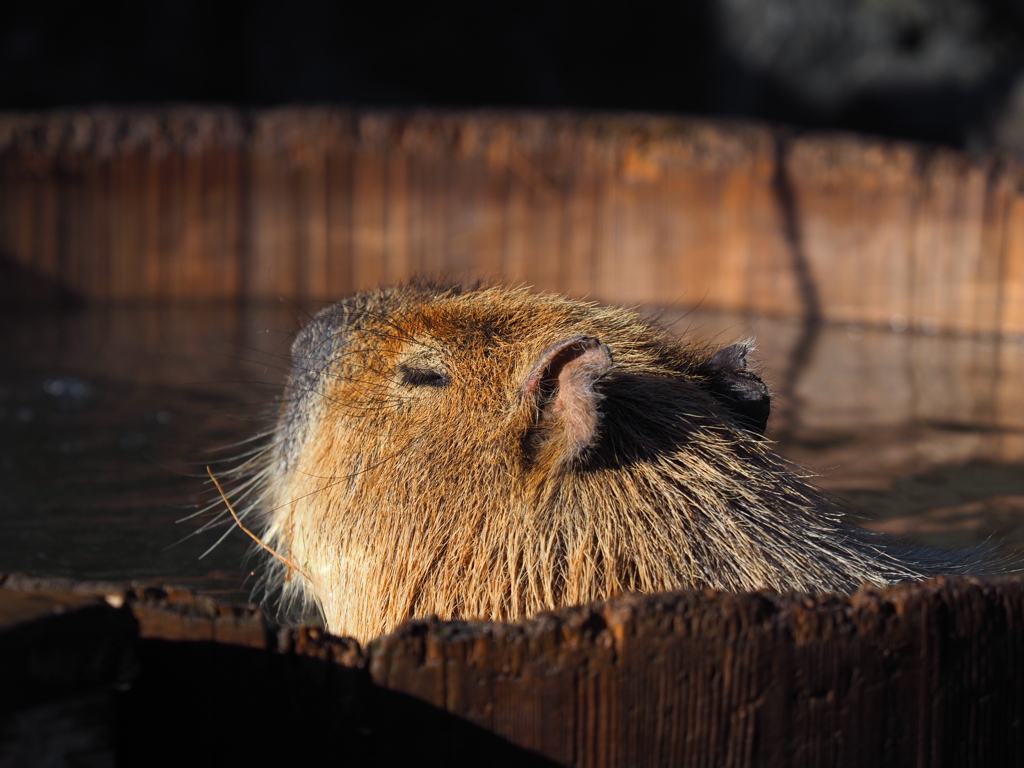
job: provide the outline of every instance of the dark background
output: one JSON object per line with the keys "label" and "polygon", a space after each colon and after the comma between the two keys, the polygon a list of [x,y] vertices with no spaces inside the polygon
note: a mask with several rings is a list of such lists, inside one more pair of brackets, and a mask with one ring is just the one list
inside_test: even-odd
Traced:
{"label": "dark background", "polygon": [[31,110],[96,104],[141,105],[165,102],[265,106],[296,102],[391,106],[574,108],[742,116],[812,128],[840,128],[939,142],[974,149],[1003,148],[1024,153],[1024,0],[677,0],[671,3],[478,2],[473,4],[298,1],[285,4],[253,2],[243,8],[193,0],[155,3],[52,2],[7,4],[0,22],[0,109]]}

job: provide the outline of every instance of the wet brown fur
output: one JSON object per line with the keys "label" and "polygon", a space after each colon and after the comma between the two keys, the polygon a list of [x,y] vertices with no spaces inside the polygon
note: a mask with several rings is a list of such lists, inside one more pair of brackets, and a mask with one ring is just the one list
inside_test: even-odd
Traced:
{"label": "wet brown fur", "polygon": [[[518,290],[408,285],[357,296],[324,311],[303,330],[293,347],[293,372],[262,481],[262,497],[249,513],[265,516],[265,541],[308,573],[308,579],[283,565],[273,565],[286,598],[317,604],[331,631],[366,640],[416,615],[508,620],[629,591],[651,592],[691,587],[851,592],[864,583],[880,585],[972,568],[960,558],[908,548],[897,541],[843,522],[841,511],[773,452],[768,441],[721,395],[713,348],[678,340],[633,312]],[[746,368],[744,349],[734,348],[735,367],[726,374],[756,387],[763,386]]]}

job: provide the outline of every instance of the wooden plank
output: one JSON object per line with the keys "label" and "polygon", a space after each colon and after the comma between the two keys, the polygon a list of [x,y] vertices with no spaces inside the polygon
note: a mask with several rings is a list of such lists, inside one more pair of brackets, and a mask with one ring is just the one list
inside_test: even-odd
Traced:
{"label": "wooden plank", "polygon": [[536,187],[545,183],[537,178],[534,168],[515,139],[510,136],[504,146],[504,161],[509,170],[508,183],[503,215],[502,278],[511,285],[517,287],[533,283],[529,268],[534,255],[534,219],[537,209],[533,198],[538,194]]}
{"label": "wooden plank", "polygon": [[478,204],[480,208],[479,221],[480,233],[477,239],[478,249],[476,259],[478,271],[477,276],[487,281],[500,282],[507,280],[504,271],[504,251],[507,223],[505,216],[505,204],[512,180],[507,158],[509,138],[498,121],[478,118],[481,133],[485,134],[481,142],[481,169],[482,179]]}
{"label": "wooden plank", "polygon": [[236,194],[232,194],[239,183],[237,176],[237,165],[231,162],[236,155],[230,145],[203,150],[200,168],[202,180],[200,192],[200,218],[202,225],[197,245],[198,267],[203,276],[201,282],[196,285],[195,296],[201,298],[227,298],[233,295],[238,287],[232,285],[238,273],[238,227],[240,220]]}
{"label": "wooden plank", "polygon": [[182,230],[180,242],[180,283],[169,288],[169,293],[177,298],[189,296],[201,298],[210,291],[210,285],[217,275],[217,271],[210,262],[208,250],[208,226],[205,203],[207,184],[204,171],[206,153],[203,140],[210,137],[202,135],[209,132],[208,121],[202,120],[193,129],[200,135],[183,137],[183,163],[181,171],[181,196]]}
{"label": "wooden plank", "polygon": [[571,165],[571,152],[566,151],[565,143],[557,141],[557,122],[535,118],[523,125],[517,141],[510,149],[509,158],[513,175],[523,187],[524,222],[529,222],[522,238],[522,280],[542,291],[564,291],[561,279],[562,272],[561,229],[566,192],[576,171]]}
{"label": "wooden plank", "polygon": [[433,200],[428,192],[434,159],[431,145],[427,142],[427,138],[422,132],[410,130],[408,126],[403,126],[402,146],[407,158],[406,180],[408,200],[407,226],[409,242],[409,261],[410,275],[423,276],[427,274],[428,252],[430,240],[427,236],[431,224],[428,212]]}
{"label": "wooden plank", "polygon": [[651,266],[645,290],[656,304],[740,308],[749,306],[747,285],[751,250],[760,256],[770,251],[763,242],[752,242],[750,208],[757,184],[763,185],[763,193],[771,195],[771,174],[756,174],[759,158],[770,168],[773,157],[771,135],[765,131],[734,126],[716,130],[697,121],[672,123],[662,119],[625,154],[623,173],[639,189],[647,188],[646,199],[639,204],[649,212],[649,243],[639,242],[635,259],[650,253]]}
{"label": "wooden plank", "polygon": [[40,168],[35,175],[28,194],[33,204],[33,216],[32,227],[35,232],[33,247],[33,264],[38,273],[49,278],[59,278],[59,259],[57,234],[59,229],[58,190],[60,175],[56,171],[56,146],[46,146],[44,155],[40,159]]}
{"label": "wooden plank", "polygon": [[173,149],[160,158],[158,202],[160,211],[159,224],[160,271],[158,297],[182,296],[187,289],[185,244],[189,241],[186,231],[187,224],[186,217],[191,207],[187,199],[186,160],[183,154]]}
{"label": "wooden plank", "polygon": [[88,260],[86,254],[94,248],[94,234],[89,225],[90,221],[89,206],[92,198],[96,176],[96,156],[92,149],[95,136],[95,125],[91,115],[81,112],[71,114],[68,118],[67,138],[60,148],[60,167],[66,181],[63,187],[65,194],[61,226],[63,234],[62,261],[62,280],[69,289],[79,295],[83,295],[82,284],[85,277],[83,269]]}
{"label": "wooden plank", "polygon": [[33,201],[40,161],[37,153],[31,143],[30,128],[27,120],[15,122],[11,129],[11,136],[8,143],[8,174],[12,184],[11,193],[5,201],[8,211],[6,230],[9,238],[4,249],[16,262],[29,268],[34,268],[34,243],[36,236],[34,229]]}
{"label": "wooden plank", "polygon": [[566,127],[562,142],[569,155],[574,172],[564,193],[560,240],[561,271],[558,283],[559,289],[575,297],[586,297],[592,292],[594,283],[596,244],[598,221],[598,204],[601,194],[601,168],[603,153],[603,146],[594,135],[583,134],[574,140],[570,129]]}
{"label": "wooden plank", "polygon": [[261,113],[255,117],[249,147],[246,221],[248,225],[245,277],[245,295],[256,298],[294,297],[297,293],[297,277],[292,189],[290,170],[287,157],[289,115],[283,111]]}
{"label": "wooden plank", "polygon": [[374,288],[383,282],[386,274],[385,259],[385,207],[387,160],[375,151],[359,148],[353,158],[352,233],[352,262],[353,290],[365,290]]}
{"label": "wooden plank", "polygon": [[329,300],[337,298],[328,290],[329,280],[329,259],[327,218],[326,163],[318,163],[308,169],[301,180],[298,198],[299,233],[300,241],[298,246],[300,271],[298,292],[301,297],[322,300]]}
{"label": "wooden plank", "polygon": [[161,182],[164,160],[170,152],[163,137],[160,137],[147,148],[142,159],[142,197],[139,202],[142,220],[140,230],[141,281],[146,296],[163,296],[165,288],[163,284],[162,220],[164,213]]}
{"label": "wooden plank", "polygon": [[494,251],[493,246],[500,236],[500,232],[487,231],[496,224],[488,195],[488,171],[485,159],[483,127],[478,120],[470,119],[458,122],[448,119],[452,126],[445,132],[450,145],[451,160],[448,165],[448,181],[444,196],[447,237],[446,252],[447,269],[453,279],[471,281],[497,274],[500,262],[500,250]]}
{"label": "wooden plank", "polygon": [[767,156],[766,148],[760,148],[754,168],[759,181],[750,200],[747,226],[752,230],[754,241],[748,263],[746,294],[750,303],[734,309],[749,309],[769,315],[806,317],[812,307],[803,290],[797,267],[807,261],[801,228],[790,226],[791,200],[783,191],[794,192],[789,167],[792,139],[784,134],[774,136],[771,145],[771,155]]}
{"label": "wooden plank", "polygon": [[416,179],[413,193],[418,199],[414,209],[413,236],[420,246],[413,260],[411,276],[415,276],[444,281],[450,280],[448,254],[450,223],[448,216],[450,189],[449,127],[437,115],[429,114],[417,121],[402,120],[403,143],[407,144],[415,154],[418,161],[411,172],[410,179]]}
{"label": "wooden plank", "polygon": [[916,243],[912,322],[915,327],[927,332],[956,329],[972,334],[991,328],[995,318],[989,319],[991,313],[998,311],[998,306],[983,306],[987,293],[980,290],[984,275],[993,269],[987,262],[999,259],[999,254],[983,253],[981,234],[988,169],[982,164],[969,163],[965,157],[948,151],[937,151],[928,155],[924,168],[925,191],[918,223],[918,239]]}
{"label": "wooden plank", "polygon": [[619,245],[621,237],[621,196],[622,188],[615,177],[620,161],[616,147],[610,146],[596,208],[596,239],[594,259],[594,282],[591,290],[594,297],[606,301],[612,301],[609,297],[617,294],[616,288],[621,267],[618,262]]}
{"label": "wooden plank", "polygon": [[329,113],[319,110],[308,116],[301,139],[303,145],[295,152],[296,176],[297,261],[299,272],[297,289],[299,296],[322,300],[334,299],[329,290],[328,180],[326,155],[328,146],[335,142]]}
{"label": "wooden plank", "polygon": [[384,281],[390,283],[399,282],[415,274],[410,231],[410,176],[409,160],[403,151],[392,151],[386,162],[386,197],[384,231]]}
{"label": "wooden plank", "polygon": [[146,252],[146,232],[152,223],[149,214],[152,209],[148,204],[155,191],[148,187],[150,177],[148,173],[149,157],[156,143],[162,141],[161,126],[157,117],[151,114],[133,115],[125,114],[112,117],[108,130],[112,131],[109,141],[109,187],[107,201],[107,219],[109,226],[109,290],[112,298],[131,300],[144,291],[155,290],[157,298],[163,295],[164,286],[149,282],[154,255]]}
{"label": "wooden plank", "polygon": [[1001,239],[1002,257],[1000,310],[1001,314],[999,325],[1002,332],[1010,336],[1024,337],[1024,167],[1019,162],[1006,169],[1007,199]]}
{"label": "wooden plank", "polygon": [[81,285],[84,294],[94,299],[107,300],[113,299],[111,281],[111,247],[113,224],[110,217],[110,206],[112,195],[111,162],[109,154],[101,153],[94,167],[94,183],[90,186],[88,218],[89,226],[92,231],[92,249],[83,260]]}
{"label": "wooden plank", "polygon": [[[662,197],[659,182],[662,176],[660,168],[644,155],[643,146],[628,146],[619,149],[619,172],[613,177],[616,230],[609,260],[606,264],[607,282],[601,296],[615,296],[615,303],[640,304],[655,292],[655,263],[661,255],[655,247]],[[700,259],[693,259],[691,264],[700,264]]]}
{"label": "wooden plank", "polygon": [[326,294],[334,299],[338,299],[353,291],[352,257],[353,171],[353,146],[354,142],[353,127],[340,116],[335,116],[338,140],[326,149],[324,160],[326,177],[327,209],[327,230],[328,256]]}
{"label": "wooden plank", "polygon": [[99,259],[98,224],[95,210],[101,182],[101,161],[95,149],[96,139],[96,128],[94,116],[89,114],[77,114],[71,120],[70,140],[63,150],[62,166],[66,168],[73,183],[70,192],[67,213],[69,220],[66,224],[68,256],[65,265],[67,271],[64,275],[65,283],[73,290],[86,297],[93,298],[97,297],[91,282],[96,276]]}
{"label": "wooden plank", "polygon": [[979,251],[984,255],[977,277],[978,285],[976,320],[977,333],[984,335],[997,335],[1002,333],[1004,288],[1007,252],[1007,218],[1013,199],[1015,183],[1015,164],[999,158],[992,158],[988,166],[988,172],[984,188]]}
{"label": "wooden plank", "polygon": [[410,121],[405,123],[403,131],[418,137],[417,142],[422,150],[422,162],[418,176],[421,185],[418,193],[421,198],[417,220],[417,226],[422,240],[416,275],[445,282],[457,279],[450,271],[451,263],[449,256],[452,235],[451,204],[453,171],[450,150],[452,144],[451,127],[443,118],[429,114],[423,121]]}
{"label": "wooden plank", "polygon": [[918,212],[918,152],[905,144],[888,144],[851,137],[810,136],[793,143],[788,172],[793,184],[803,246],[820,289],[820,297],[827,319],[889,326],[894,317],[909,318],[912,312],[909,289],[911,285],[912,234]]}
{"label": "wooden plank", "polygon": [[[707,213],[715,222],[715,254],[711,261],[715,266],[714,277],[707,286],[706,300],[715,306],[734,307],[749,307],[747,272],[760,246],[747,218],[752,199],[760,191],[763,195],[770,185],[770,176],[756,172],[759,158],[756,152],[745,162],[743,167],[729,170],[719,180],[715,208]],[[676,244],[675,239],[669,234],[663,247],[667,255],[678,261],[686,257],[687,252]],[[672,286],[680,293],[668,273],[658,280],[662,288]],[[693,304],[684,297],[677,300],[683,303]]]}

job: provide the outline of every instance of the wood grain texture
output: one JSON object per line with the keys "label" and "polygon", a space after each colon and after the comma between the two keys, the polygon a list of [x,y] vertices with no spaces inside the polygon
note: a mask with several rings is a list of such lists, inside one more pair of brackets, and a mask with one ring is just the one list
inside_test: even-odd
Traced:
{"label": "wood grain texture", "polygon": [[1017,160],[839,134],[794,136],[782,129],[730,122],[635,115],[581,115],[565,113],[366,111],[337,108],[294,108],[249,112],[226,109],[159,108],[150,110],[92,110],[39,114],[0,114],[0,254],[41,274],[96,299],[239,298],[335,299],[347,292],[420,275],[497,280],[621,303],[699,306],[942,332],[1019,335],[1024,333],[1024,169]]}
{"label": "wood grain texture", "polygon": [[[204,717],[242,725],[276,708],[275,735],[282,745],[334,743],[371,764],[408,747],[433,764],[492,756],[500,763],[587,766],[962,766],[1021,765],[1024,754],[1024,578],[938,580],[885,590],[866,589],[851,597],[686,592],[626,597],[539,616],[519,624],[413,621],[364,647],[310,628],[277,628],[253,608],[225,606],[182,590],[87,584],[12,576],[0,587],[0,645],[8,652],[2,665],[32,701],[9,696],[0,705],[0,713],[75,697],[83,686],[121,685],[123,703],[104,732],[119,734],[121,755],[146,746],[132,729],[152,721],[202,727]],[[216,754],[246,748],[234,727],[210,732]],[[35,668],[17,665],[28,644],[47,649]],[[188,708],[174,694],[185,686],[204,691]],[[315,721],[317,740],[307,738]]]}
{"label": "wood grain texture", "polygon": [[1024,730],[1019,719],[1024,705],[1024,586],[1018,579],[990,582],[937,580],[923,585],[861,592],[849,599],[689,593],[629,597],[549,615],[516,625],[413,622],[370,646],[370,670],[376,685],[416,696],[563,764],[584,766],[927,765],[1014,765],[1024,760]]}

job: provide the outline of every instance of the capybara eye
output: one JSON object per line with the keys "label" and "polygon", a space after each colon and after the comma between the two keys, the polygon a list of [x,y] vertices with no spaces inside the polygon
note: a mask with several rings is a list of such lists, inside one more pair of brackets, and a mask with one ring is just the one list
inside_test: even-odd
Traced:
{"label": "capybara eye", "polygon": [[419,368],[414,368],[403,364],[398,366],[398,370],[403,384],[411,386],[445,387],[449,382],[448,377],[441,372],[429,369]]}

